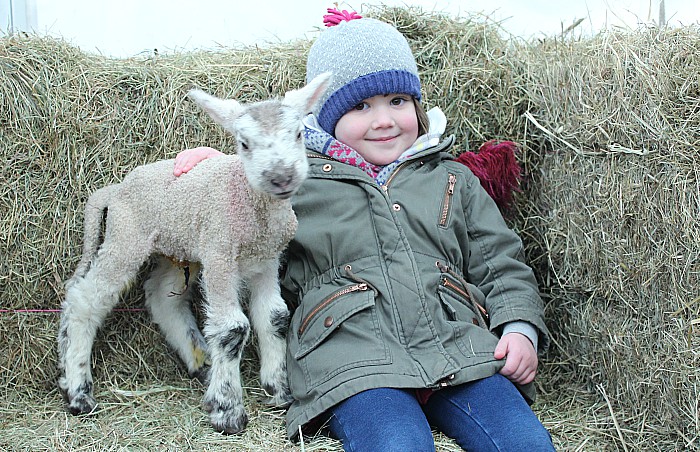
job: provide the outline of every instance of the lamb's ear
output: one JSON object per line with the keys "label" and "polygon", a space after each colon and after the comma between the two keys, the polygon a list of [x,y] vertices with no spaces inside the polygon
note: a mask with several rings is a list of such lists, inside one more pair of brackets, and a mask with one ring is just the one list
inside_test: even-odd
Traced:
{"label": "lamb's ear", "polygon": [[242,112],[243,108],[241,104],[232,99],[221,99],[198,89],[193,89],[188,92],[188,97],[196,103],[201,108],[217,123],[225,127],[230,126],[232,121]]}
{"label": "lamb's ear", "polygon": [[283,103],[289,105],[305,114],[311,112],[314,106],[326,91],[330,83],[332,75],[330,72],[324,72],[316,77],[304,87],[297,90],[290,91],[285,94]]}

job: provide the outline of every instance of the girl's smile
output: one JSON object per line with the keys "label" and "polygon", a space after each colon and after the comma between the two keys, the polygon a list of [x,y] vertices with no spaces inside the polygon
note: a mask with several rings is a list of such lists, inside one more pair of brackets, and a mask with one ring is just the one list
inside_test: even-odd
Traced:
{"label": "girl's smile", "polygon": [[336,126],[335,133],[337,139],[351,147],[370,163],[383,166],[393,162],[418,139],[418,121],[415,107],[411,96],[403,94],[391,94],[389,95],[379,95],[366,99],[361,103],[341,117]]}

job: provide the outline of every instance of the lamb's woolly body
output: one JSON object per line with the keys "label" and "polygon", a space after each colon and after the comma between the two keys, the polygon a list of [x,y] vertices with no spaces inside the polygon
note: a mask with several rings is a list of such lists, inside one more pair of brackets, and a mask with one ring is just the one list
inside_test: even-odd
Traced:
{"label": "lamb's woolly body", "polygon": [[[284,359],[284,336],[279,334],[279,322],[286,324],[289,314],[279,292],[277,277],[280,253],[296,232],[297,221],[288,199],[278,199],[250,187],[241,159],[234,155],[207,159],[186,175],[174,177],[174,160],[162,161],[136,168],[120,183],[97,190],[86,203],[84,253],[73,277],[67,282],[59,335],[59,364],[64,374],[58,382],[68,397],[71,412],[77,414],[90,412],[95,408],[89,364],[92,345],[97,330],[118,299],[119,294],[135,277],[142,264],[151,256],[161,256],[145,284],[146,304],[152,316],[193,377],[209,381],[204,403],[217,430],[232,433],[240,432],[247,423],[238,368],[243,347],[249,336],[250,324],[239,303],[240,286],[245,279],[251,292],[250,314],[253,326],[258,334],[261,359],[261,380],[274,405],[286,404],[289,398]],[[192,288],[184,283],[181,270],[173,261],[187,262],[194,279],[201,263],[203,289],[207,303],[204,336],[200,331],[191,310]],[[107,213],[104,240],[100,245],[101,224],[105,208]]]}
{"label": "lamb's woolly body", "polygon": [[[240,158],[234,154],[206,159],[188,173],[178,177],[173,176],[174,160],[164,160],[136,168],[111,192],[110,213],[106,228],[124,228],[123,223],[109,220],[130,216],[139,227],[133,231],[123,231],[131,236],[130,246],[149,247],[153,252],[163,254],[176,260],[200,262],[204,253],[214,248],[220,253],[241,258],[274,258],[292,238],[296,229],[296,218],[288,201],[275,199],[252,189],[247,182]],[[203,204],[196,200],[207,200]]]}
{"label": "lamb's woolly body", "polygon": [[[289,199],[305,179],[308,169],[301,132],[303,117],[327,88],[328,73],[301,89],[287,93],[284,99],[243,106],[233,100],[222,100],[195,89],[189,96],[221,125],[236,136],[242,155],[209,158],[185,175],[174,177],[174,160],[159,162],[135,168],[122,182],[96,191],[88,200],[85,210],[83,255],[72,278],[67,283],[58,336],[60,384],[73,414],[91,413],[98,405],[94,398],[90,358],[96,332],[118,300],[121,293],[135,278],[147,259],[155,257],[155,267],[144,284],[146,303],[151,315],[192,376],[208,382],[203,404],[216,431],[238,433],[247,425],[239,367],[242,351],[252,327],[257,335],[260,360],[260,381],[272,405],[284,405],[290,401],[285,362],[285,334],[290,314],[280,294],[278,275],[280,253],[295,233],[297,224]],[[201,267],[201,285],[207,310],[202,332],[191,310],[192,284],[184,285],[183,272],[173,261],[202,264],[190,267],[193,280]],[[245,283],[249,293],[249,321],[240,304],[241,287]],[[103,242],[100,233],[105,210],[107,214]]]}

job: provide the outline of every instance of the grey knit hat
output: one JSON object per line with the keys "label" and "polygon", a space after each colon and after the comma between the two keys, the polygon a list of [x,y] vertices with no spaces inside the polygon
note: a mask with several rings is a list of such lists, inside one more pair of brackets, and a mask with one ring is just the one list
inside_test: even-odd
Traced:
{"label": "grey knit hat", "polygon": [[421,86],[415,60],[405,37],[391,25],[374,19],[362,18],[353,13],[341,12],[329,9],[330,14],[324,17],[328,29],[321,33],[310,49],[307,61],[306,81],[309,82],[321,73],[332,72],[333,76],[326,94],[320,99],[313,111],[321,127],[333,136],[338,121],[342,116],[365,99],[378,95],[397,93],[411,95],[420,101],[421,95]]}

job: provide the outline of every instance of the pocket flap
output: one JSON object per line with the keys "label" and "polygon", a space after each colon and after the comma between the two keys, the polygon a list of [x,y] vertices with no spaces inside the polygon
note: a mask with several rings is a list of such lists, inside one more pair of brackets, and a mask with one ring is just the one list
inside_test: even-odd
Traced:
{"label": "pocket flap", "polygon": [[[373,290],[365,286],[362,290],[349,291],[338,296],[327,297],[319,302],[314,310],[303,319],[303,330],[299,336],[299,347],[295,354],[296,359],[302,358],[314,349],[339,327],[349,318],[358,312],[374,306],[375,302],[375,294]],[[374,325],[367,325],[368,329]],[[307,294],[307,298],[313,294]]]}

